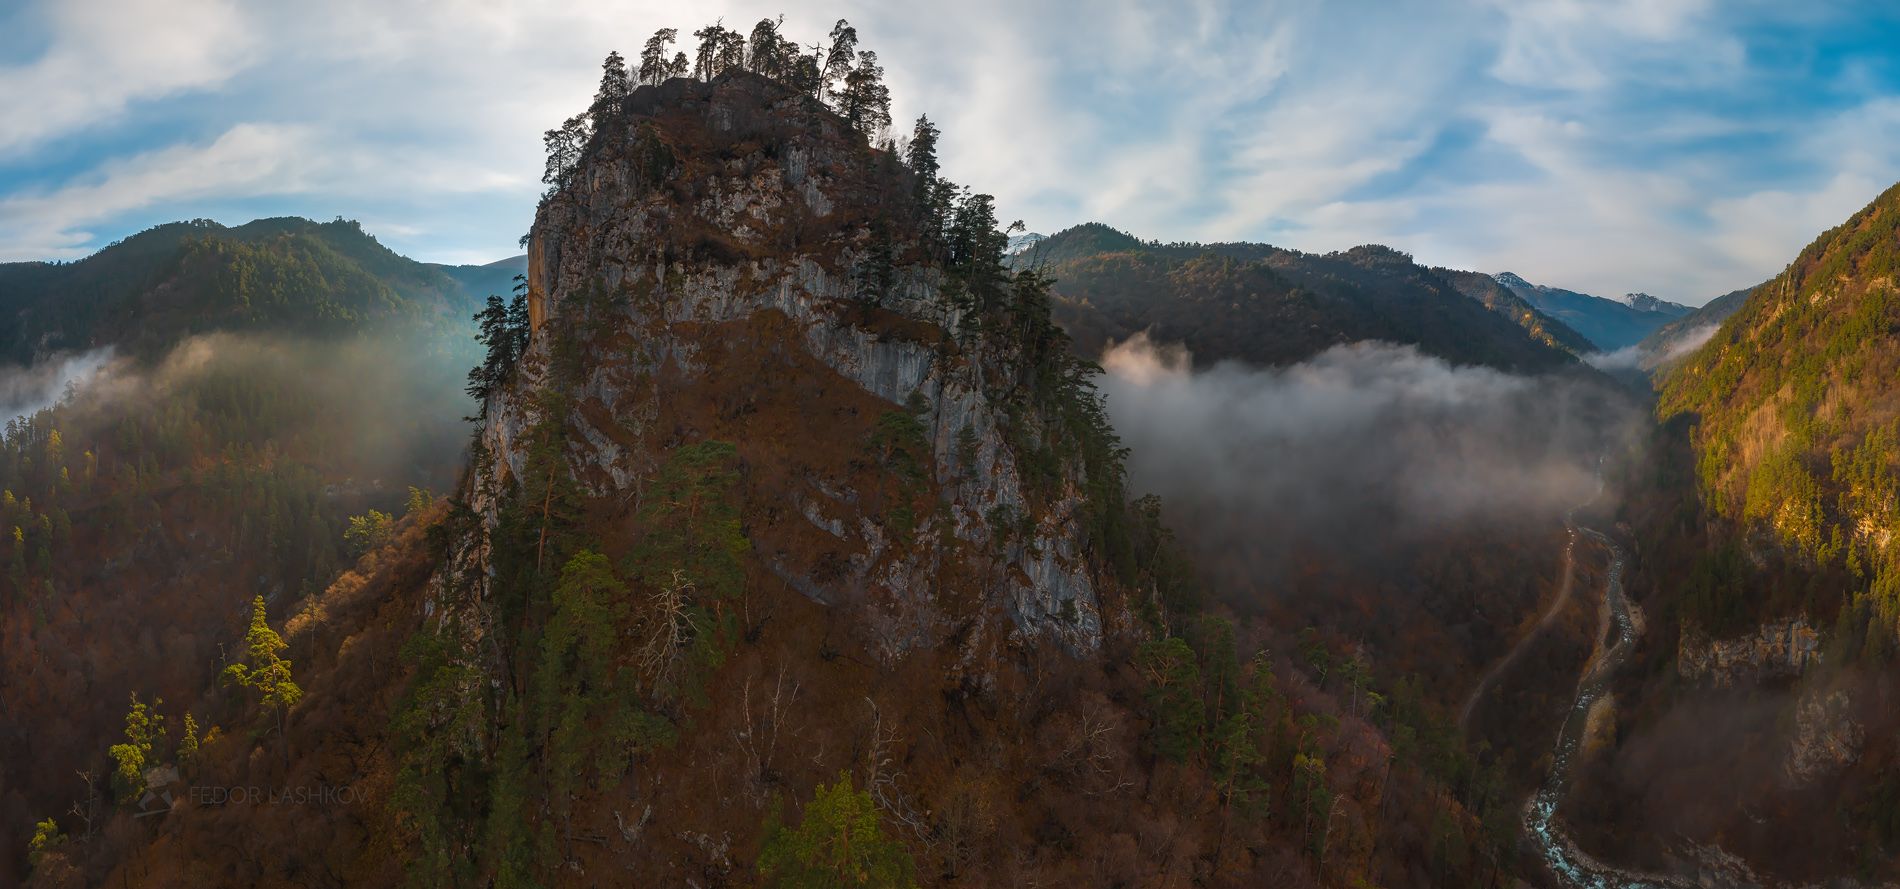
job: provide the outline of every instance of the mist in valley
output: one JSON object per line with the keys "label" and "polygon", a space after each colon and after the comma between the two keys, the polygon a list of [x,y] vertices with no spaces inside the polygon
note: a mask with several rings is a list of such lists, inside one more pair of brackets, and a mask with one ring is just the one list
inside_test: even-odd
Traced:
{"label": "mist in valley", "polygon": [[11,417],[0,464],[16,541],[0,583],[1,684],[11,706],[0,708],[0,841],[23,848],[19,827],[49,810],[46,801],[68,799],[123,725],[128,694],[159,697],[204,716],[219,698],[205,672],[237,638],[253,594],[279,604],[330,584],[358,553],[343,534],[350,517],[375,509],[400,516],[413,486],[447,493],[464,461],[470,404],[461,387],[475,350],[450,332],[402,326],[329,340],[278,334],[210,333],[187,338],[155,360],[99,351],[53,358],[1,375]]}
{"label": "mist in valley", "polygon": [[1646,341],[1610,352],[1591,354],[1584,360],[1593,367],[1609,373],[1626,372],[1637,372],[1649,367],[1659,367],[1688,356],[1710,340],[1720,328],[1719,322],[1694,327],[1660,344],[1660,348],[1653,347]]}
{"label": "mist in valley", "polygon": [[1171,525],[1225,584],[1255,588],[1286,572],[1301,554],[1317,550],[1374,559],[1396,547],[1428,543],[1457,528],[1540,525],[1555,528],[1566,510],[1595,496],[1597,458],[1616,455],[1637,440],[1644,415],[1631,399],[1588,371],[1523,377],[1483,367],[1455,366],[1407,346],[1370,342],[1339,346],[1290,367],[1265,369],[1226,363],[1195,372],[1186,350],[1139,335],[1106,350],[1102,385],[1116,429],[1129,450],[1128,466],[1133,488],[1160,496]]}
{"label": "mist in valley", "polygon": [[[467,439],[467,396],[462,392],[463,376],[476,357],[474,348],[438,332],[402,327],[333,339],[311,339],[279,334],[208,333],[185,339],[155,361],[141,361],[106,348],[52,358],[0,374],[0,409],[19,422],[57,406],[52,420],[69,440],[87,441],[127,418],[186,406],[218,428],[211,433],[229,448],[293,455],[331,477],[355,483],[447,487]],[[176,446],[187,450],[206,443],[179,441]]]}
{"label": "mist in valley", "polygon": [[57,354],[25,367],[0,368],[0,417],[9,422],[34,414],[51,406],[68,393],[89,383],[112,361],[114,351],[110,346],[83,352]]}

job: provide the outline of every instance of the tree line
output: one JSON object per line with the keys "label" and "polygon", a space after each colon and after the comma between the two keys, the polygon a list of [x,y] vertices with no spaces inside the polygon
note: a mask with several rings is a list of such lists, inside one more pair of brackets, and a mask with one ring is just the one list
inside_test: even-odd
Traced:
{"label": "tree line", "polygon": [[680,37],[679,28],[660,28],[646,41],[635,65],[618,51],[611,51],[602,62],[601,81],[588,110],[543,133],[547,159],[543,181],[550,186],[549,195],[565,186],[596,130],[620,110],[622,101],[639,86],[658,85],[670,79],[688,77],[709,82],[730,71],[748,71],[778,82],[835,110],[869,141],[892,149],[890,95],[876,52],[859,48],[857,30],[844,19],[837,20],[826,41],[805,46],[782,35],[783,17],[761,19],[748,33],[724,27],[722,19],[692,32],[694,55],[673,48]]}

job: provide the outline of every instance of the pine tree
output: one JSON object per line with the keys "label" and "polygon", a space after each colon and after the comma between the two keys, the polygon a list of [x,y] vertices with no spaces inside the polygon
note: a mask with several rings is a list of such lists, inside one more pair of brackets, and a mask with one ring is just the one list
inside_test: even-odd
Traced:
{"label": "pine tree", "polygon": [[1296,753],[1293,762],[1293,775],[1292,798],[1299,807],[1304,833],[1317,854],[1324,854],[1324,832],[1315,837],[1316,825],[1322,832],[1329,817],[1333,798],[1327,775],[1327,767],[1323,755],[1317,751]]}
{"label": "pine tree", "polygon": [[883,71],[874,52],[864,51],[859,54],[858,64],[844,76],[844,89],[840,92],[838,110],[841,115],[868,138],[875,138],[891,124],[889,89],[882,81]]}
{"label": "pine tree", "polygon": [[505,367],[513,358],[504,351],[510,341],[504,334],[507,322],[505,305],[499,296],[491,295],[487,297],[485,308],[472,316],[478,327],[476,340],[488,347],[484,363],[470,370],[465,392],[479,403],[478,419],[485,419],[488,398],[496,386],[499,369]]}
{"label": "pine tree", "polygon": [[177,758],[181,764],[189,764],[195,759],[200,746],[199,729],[192,714],[188,711],[184,717],[182,734],[177,749]]}
{"label": "pine tree", "polygon": [[795,47],[788,46],[779,36],[779,29],[783,21],[782,17],[776,20],[768,18],[760,20],[751,32],[747,63],[750,70],[773,79],[784,79],[790,69],[792,55],[796,55]]}
{"label": "pine tree", "polygon": [[376,550],[387,544],[392,535],[393,520],[390,515],[379,510],[371,509],[365,514],[351,517],[343,537],[353,553],[359,556]]}
{"label": "pine tree", "polygon": [[723,70],[722,51],[728,32],[719,21],[692,33],[698,41],[694,73],[699,80],[710,81]]}
{"label": "pine tree", "polygon": [[303,692],[293,679],[290,662],[278,654],[287,647],[280,635],[269,627],[265,602],[262,596],[255,596],[252,616],[245,640],[246,660],[226,666],[221,676],[225,682],[257,690],[266,709],[277,713],[279,734],[284,741],[285,756],[288,760],[286,731],[288,713],[302,698]]}
{"label": "pine tree", "polygon": [[1185,762],[1198,747],[1205,712],[1202,697],[1202,680],[1195,654],[1185,641],[1176,636],[1142,644],[1136,653],[1135,666],[1148,683],[1146,695],[1152,724],[1150,740],[1156,754],[1176,762]]}
{"label": "pine tree", "polygon": [[65,842],[65,836],[61,833],[55,820],[48,818],[35,824],[35,831],[28,843],[28,864],[30,868],[37,868],[45,855],[54,851]]}
{"label": "pine tree", "polygon": [[144,774],[157,744],[164,739],[164,717],[157,712],[157,707],[163,704],[162,699],[155,699],[153,705],[147,707],[134,692],[125,721],[125,742],[109,747],[108,754],[117,763],[113,782],[119,787],[121,799],[129,802],[139,797],[146,789]]}
{"label": "pine tree", "polygon": [[[648,40],[643,48],[637,73],[638,83],[644,85],[657,85],[672,76],[678,76],[667,56],[668,49],[678,36],[678,30],[673,28],[664,28],[656,31]],[[683,53],[676,58],[684,60]]]}
{"label": "pine tree", "polygon": [[597,122],[604,116],[609,116],[618,110],[619,104],[632,90],[632,82],[624,57],[616,50],[609,53],[602,62],[602,76],[592,106],[592,111]]}
{"label": "pine tree", "polygon": [[767,827],[767,837],[759,856],[759,872],[769,886],[785,889],[907,889],[915,886],[914,863],[901,841],[885,836],[880,826],[878,809],[869,792],[856,790],[848,774],[840,773],[835,784],[818,788],[812,801],[806,805],[798,827],[788,829],[777,823],[776,813]]}
{"label": "pine tree", "polygon": [[[590,759],[612,777],[625,763],[626,744],[635,740],[611,730],[604,733],[590,728],[591,717],[605,717],[608,725],[620,724],[639,735],[637,708],[633,706],[632,689],[623,685],[619,660],[627,616],[627,590],[604,555],[584,549],[568,560],[550,597],[551,610],[541,642],[541,657],[533,675],[531,699],[536,702],[536,732],[551,768],[556,809],[564,816],[571,788],[582,776]],[[635,725],[615,716],[633,716]]]}
{"label": "pine tree", "polygon": [[543,659],[554,670],[570,677],[575,690],[586,687],[604,691],[614,676],[616,648],[626,616],[627,591],[606,557],[592,550],[582,550],[567,561],[551,598],[552,611],[542,638]]}
{"label": "pine tree", "polygon": [[746,65],[746,53],[747,41],[744,33],[734,29],[727,29],[720,36],[719,50],[720,71],[743,70]]}
{"label": "pine tree", "polygon": [[986,194],[972,194],[966,188],[956,200],[946,235],[947,264],[966,289],[973,306],[978,312],[987,312],[999,305],[1003,298],[1002,284],[1008,273],[1001,262],[1007,245],[1007,236],[998,228],[994,208],[994,198]]}
{"label": "pine tree", "polygon": [[530,289],[524,275],[517,274],[514,279],[507,315],[507,330],[513,342],[512,349],[514,356],[518,358],[525,353],[531,334],[530,317],[528,309],[528,294]]}
{"label": "pine tree", "polygon": [[544,132],[544,144],[547,158],[542,181],[550,186],[548,196],[568,185],[591,136],[590,118],[585,113],[568,118],[559,128]]}
{"label": "pine tree", "polygon": [[474,421],[485,419],[489,395],[504,386],[512,379],[520,358],[526,350],[531,331],[528,317],[525,280],[518,276],[514,296],[505,305],[499,296],[490,295],[483,310],[475,314],[474,319],[478,327],[476,338],[486,349],[483,363],[470,370],[465,390],[479,405]]}
{"label": "pine tree", "polygon": [[815,53],[810,55],[799,52],[796,45],[789,45],[792,57],[786,78],[787,84],[802,94],[815,98],[821,98],[823,80],[819,57]]}
{"label": "pine tree", "polygon": [[1224,802],[1248,815],[1258,817],[1267,814],[1269,786],[1261,770],[1265,762],[1264,734],[1276,701],[1271,664],[1264,650],[1253,658],[1236,707],[1217,729],[1214,776]]}
{"label": "pine tree", "polygon": [[882,216],[872,218],[870,225],[870,242],[865,255],[854,270],[854,276],[858,299],[867,308],[881,306],[885,295],[892,285],[895,277],[894,262],[895,245],[889,226]]}
{"label": "pine tree", "polygon": [[940,164],[937,154],[937,146],[941,131],[925,116],[920,116],[914,124],[912,136],[906,150],[905,163],[917,177],[914,189],[914,196],[922,207],[929,211],[940,173]]}
{"label": "pine tree", "polygon": [[850,71],[855,58],[858,39],[856,31],[845,19],[839,19],[830,33],[830,44],[820,70],[822,90],[828,93],[836,100],[843,88],[843,81]]}

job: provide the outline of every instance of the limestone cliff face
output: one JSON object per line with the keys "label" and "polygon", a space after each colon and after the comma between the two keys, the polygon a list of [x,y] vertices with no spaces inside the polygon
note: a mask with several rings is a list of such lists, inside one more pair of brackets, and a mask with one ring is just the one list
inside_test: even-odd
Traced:
{"label": "limestone cliff face", "polygon": [[[878,222],[907,196],[906,172],[816,103],[761,78],[733,73],[710,83],[680,80],[636,91],[622,111],[605,119],[570,184],[543,203],[531,233],[529,285],[533,334],[515,385],[491,399],[481,436],[489,476],[503,483],[525,471],[524,431],[540,420],[537,391],[570,388],[566,461],[589,499],[636,513],[649,482],[672,449],[704,439],[732,440],[744,462],[749,505],[746,530],[762,571],[821,604],[866,608],[867,641],[888,657],[954,636],[973,646],[998,642],[968,628],[992,612],[1007,617],[1005,637],[1051,639],[1078,653],[1098,647],[1111,620],[1096,572],[1090,570],[1079,516],[1082,480],[1068,469],[1059,485],[1029,490],[1017,444],[1030,428],[1003,398],[1017,385],[995,345],[976,345],[954,334],[962,320],[928,254],[896,233],[896,257],[876,308],[865,303],[862,268],[885,233]],[[894,495],[872,444],[878,419],[895,411],[917,419],[928,451],[927,476]],[[471,503],[492,524],[497,504],[478,491]]]}
{"label": "limestone cliff face", "polygon": [[1801,694],[1795,706],[1794,730],[1783,766],[1787,776],[1797,784],[1806,783],[1847,766],[1858,760],[1866,740],[1865,728],[1856,717],[1853,697],[1848,691],[1840,689],[1809,688]]}
{"label": "limestone cliff face", "polygon": [[1685,631],[1679,643],[1677,662],[1679,675],[1689,680],[1706,680],[1721,688],[1765,678],[1798,676],[1820,657],[1820,635],[1801,617],[1761,625],[1755,634],[1728,640],[1713,640]]}
{"label": "limestone cliff face", "polygon": [[1867,733],[1857,717],[1851,690],[1818,685],[1813,678],[1802,679],[1810,666],[1819,663],[1822,639],[1801,616],[1762,625],[1752,635],[1717,641],[1686,631],[1679,644],[1677,663],[1680,677],[1722,688],[1745,686],[1766,680],[1800,679],[1790,716],[1791,730],[1782,769],[1791,783],[1799,787],[1850,765],[1858,759]]}

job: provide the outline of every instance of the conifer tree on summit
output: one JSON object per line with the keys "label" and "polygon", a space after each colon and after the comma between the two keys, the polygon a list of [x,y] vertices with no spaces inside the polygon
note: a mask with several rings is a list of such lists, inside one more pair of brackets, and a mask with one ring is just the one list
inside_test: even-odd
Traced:
{"label": "conifer tree on summit", "polygon": [[923,208],[930,231],[941,231],[943,209],[938,203],[941,166],[937,154],[937,145],[941,131],[925,116],[920,116],[915,123],[905,154],[905,164],[917,175],[913,193],[919,207]]}
{"label": "conifer tree on summit", "polygon": [[831,31],[829,48],[821,68],[821,78],[824,90],[835,97],[852,66],[856,53],[858,38],[856,30],[845,19],[839,19]]}
{"label": "conifer tree on summit", "polygon": [[719,21],[693,32],[698,41],[694,65],[694,74],[698,79],[710,81],[725,70],[724,59],[722,50],[729,32]]}
{"label": "conifer tree on summit", "polygon": [[844,76],[843,87],[836,97],[840,114],[859,131],[872,138],[887,129],[891,122],[889,89],[883,82],[883,68],[878,64],[876,52],[864,51],[858,54],[858,64]]}
{"label": "conifer tree on summit", "polygon": [[755,25],[750,35],[747,62],[749,69],[766,77],[778,80],[788,80],[799,54],[797,45],[783,39],[779,32],[784,18],[777,19],[763,19]]}
{"label": "conifer tree on summit", "polygon": [[593,103],[596,116],[612,110],[610,104],[624,98],[631,92],[633,84],[625,59],[618,51],[611,51],[602,62],[602,76]]}
{"label": "conifer tree on summit", "polygon": [[[658,30],[648,39],[641,52],[636,76],[638,85],[656,85],[673,76],[678,76],[685,72],[676,70],[667,56],[668,49],[678,37],[678,28],[663,28]],[[683,54],[678,57],[683,63]]]}

